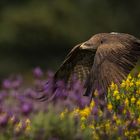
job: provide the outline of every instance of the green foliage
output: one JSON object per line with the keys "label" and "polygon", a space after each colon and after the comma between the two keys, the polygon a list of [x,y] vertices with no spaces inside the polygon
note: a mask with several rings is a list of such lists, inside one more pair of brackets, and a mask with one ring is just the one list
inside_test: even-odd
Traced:
{"label": "green foliage", "polygon": [[33,130],[32,128],[33,137],[37,137],[42,139],[46,139],[53,138],[57,137],[63,140],[67,139],[70,140],[74,139],[77,130],[76,131],[75,123],[73,119],[71,117],[67,116],[66,117],[64,120],[61,120],[59,114],[54,113],[56,112],[50,111],[49,113],[45,113],[41,112],[34,117],[33,120],[32,126]]}

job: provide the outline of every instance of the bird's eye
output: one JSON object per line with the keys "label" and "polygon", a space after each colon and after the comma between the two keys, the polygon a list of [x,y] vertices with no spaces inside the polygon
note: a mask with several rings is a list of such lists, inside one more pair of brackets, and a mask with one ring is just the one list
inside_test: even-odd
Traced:
{"label": "bird's eye", "polygon": [[104,41],[102,40],[100,42],[102,45]]}
{"label": "bird's eye", "polygon": [[106,42],[107,40],[105,38],[100,40],[100,44],[102,44]]}

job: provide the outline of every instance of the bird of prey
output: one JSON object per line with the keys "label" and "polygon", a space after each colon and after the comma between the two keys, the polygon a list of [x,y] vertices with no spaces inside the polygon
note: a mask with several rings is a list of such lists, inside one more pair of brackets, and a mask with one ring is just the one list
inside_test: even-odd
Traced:
{"label": "bird of prey", "polygon": [[140,56],[140,40],[131,35],[123,33],[116,33],[112,32],[114,33],[100,33],[93,36],[88,40],[74,47],[66,57],[64,61],[61,65],[60,67],[55,74],[54,77],[55,80],[63,80],[68,85],[71,80],[73,75],[74,75],[78,78],[77,79],[84,83],[86,90],[85,94],[84,95],[88,96],[92,96],[92,93],[99,87],[106,95],[109,85],[110,85],[112,81],[116,81],[119,85],[123,79],[125,79],[132,69],[133,69],[137,62]]}

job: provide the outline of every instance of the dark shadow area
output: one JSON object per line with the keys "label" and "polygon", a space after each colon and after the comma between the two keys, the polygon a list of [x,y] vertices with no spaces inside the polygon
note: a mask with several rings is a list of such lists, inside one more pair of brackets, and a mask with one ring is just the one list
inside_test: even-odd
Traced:
{"label": "dark shadow area", "polygon": [[140,23],[140,1],[138,0],[131,1],[131,0],[124,1],[106,0],[61,0],[61,2],[58,0],[39,0],[41,1],[33,0],[11,0],[1,0],[0,5],[0,75],[0,79],[8,74],[21,72],[22,73],[27,73],[27,71],[37,66],[39,66],[45,70],[50,69],[54,70],[58,67],[65,56],[71,48],[77,44],[86,40],[94,34],[101,32],[123,32],[131,34],[137,37],[140,37],[139,27]]}

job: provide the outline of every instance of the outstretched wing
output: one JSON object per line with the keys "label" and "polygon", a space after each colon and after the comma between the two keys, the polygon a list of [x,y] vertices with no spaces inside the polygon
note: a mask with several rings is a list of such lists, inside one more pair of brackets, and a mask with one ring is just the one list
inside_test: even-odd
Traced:
{"label": "outstretched wing", "polygon": [[62,63],[60,67],[55,74],[54,79],[57,80],[64,80],[64,81],[66,84],[71,81],[73,76],[76,76],[77,79],[81,81],[85,81],[90,72],[92,65],[93,65],[95,53],[92,52],[87,50],[82,50],[80,47],[81,44],[80,44],[76,46],[75,46],[67,56],[63,63]]}
{"label": "outstretched wing", "polygon": [[[55,97],[55,93],[54,92],[56,89],[57,88],[56,83],[58,80],[63,80],[65,82],[66,86],[68,86],[70,85],[74,75],[78,81],[79,79],[84,85],[84,80],[85,82],[89,74],[93,64],[94,60],[95,52],[93,51],[84,50],[80,48],[81,43],[80,45],[75,46],[66,57],[64,61],[61,65],[59,69],[57,71],[54,76],[54,80],[53,84],[52,95],[51,97],[47,97],[46,95],[42,95],[42,96],[38,98],[41,101],[45,101],[45,100],[49,101],[53,99]],[[48,80],[48,82],[47,85],[49,82]]]}
{"label": "outstretched wing", "polygon": [[112,81],[116,82],[119,85],[121,83],[122,79],[125,79],[126,77],[134,67],[136,64],[140,56],[140,40],[137,39],[131,36],[127,36],[125,40],[120,38],[119,39],[118,43],[114,42],[110,43],[111,44],[106,43],[98,48],[94,59],[94,63],[89,77],[90,77],[87,83],[87,89],[85,93],[86,97],[87,96],[91,95],[96,89],[101,89],[104,94],[107,93],[108,88]]}

